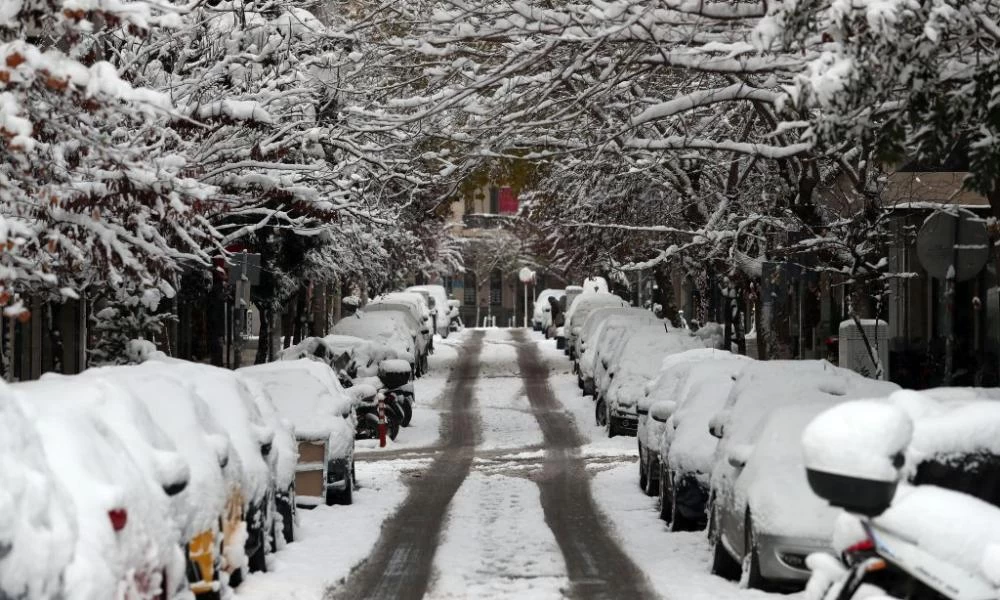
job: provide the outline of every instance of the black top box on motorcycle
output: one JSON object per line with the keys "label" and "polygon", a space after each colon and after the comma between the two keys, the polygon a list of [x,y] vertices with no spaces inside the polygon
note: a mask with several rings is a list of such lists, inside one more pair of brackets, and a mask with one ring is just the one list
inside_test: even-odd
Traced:
{"label": "black top box on motorcycle", "polygon": [[[380,364],[378,372],[378,377],[386,388],[392,390],[400,387],[409,382],[411,373],[409,370],[403,371],[397,368],[392,368],[393,365]],[[396,361],[383,361],[386,363]]]}
{"label": "black top box on motorcycle", "polygon": [[807,479],[814,493],[834,506],[850,512],[872,517],[882,514],[890,505],[897,487],[898,482],[866,479],[816,470],[807,468]]}

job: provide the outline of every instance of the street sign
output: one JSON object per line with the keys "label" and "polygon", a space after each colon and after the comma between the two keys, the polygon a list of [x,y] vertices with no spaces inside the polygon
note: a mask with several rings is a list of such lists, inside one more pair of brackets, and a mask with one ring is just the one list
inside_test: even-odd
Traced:
{"label": "street sign", "polygon": [[242,252],[236,253],[228,257],[228,273],[230,281],[242,280],[242,275],[246,277],[250,285],[260,285],[261,255],[256,253],[248,253]]}
{"label": "street sign", "polygon": [[532,282],[535,276],[534,271],[527,267],[523,267],[519,272],[519,278],[521,282],[526,284]]}
{"label": "street sign", "polygon": [[955,214],[939,212],[929,217],[919,231],[916,242],[918,260],[931,276],[937,279],[946,280],[950,271],[954,266],[954,281],[964,281],[974,278],[984,267],[989,257],[989,238],[984,219],[967,210],[960,210]]}

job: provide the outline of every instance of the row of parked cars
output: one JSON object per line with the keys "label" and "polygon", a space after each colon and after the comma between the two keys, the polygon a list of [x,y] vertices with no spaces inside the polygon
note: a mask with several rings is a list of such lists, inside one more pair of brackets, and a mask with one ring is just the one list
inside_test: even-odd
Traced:
{"label": "row of parked cars", "polygon": [[447,337],[454,312],[441,286],[420,286],[375,299],[356,314],[342,320],[326,338],[311,338],[283,352],[279,360],[234,371],[170,358],[142,340],[133,341],[132,354],[140,364],[95,368],[73,376],[49,374],[34,382],[0,386],[0,598],[95,600],[107,598],[158,599],[195,596],[203,600],[226,597],[250,572],[267,570],[267,554],[296,539],[297,509],[353,502],[356,480],[355,439],[377,435],[377,400],[387,399],[396,426],[407,425],[412,414],[412,379],[425,371],[435,332]]}
{"label": "row of parked cars", "polygon": [[38,381],[0,386],[0,566],[0,598],[124,598],[223,597],[250,572],[267,569],[266,555],[294,539],[297,506],[351,502],[356,399],[344,389],[328,366],[304,359],[231,370],[167,358],[145,342],[133,342],[142,346],[143,364],[90,369],[75,376],[45,375]]}
{"label": "row of parked cars", "polygon": [[[712,327],[706,333],[677,329],[611,294],[583,292],[567,309],[564,326],[565,351],[573,360],[581,391],[594,399],[597,419],[613,435],[636,435],[639,450],[638,485],[645,494],[658,497],[658,512],[671,531],[706,530],[712,551],[711,572],[759,589],[800,588],[811,576],[812,555],[831,557],[866,538],[857,520],[844,532],[843,501],[816,494],[814,476],[807,476],[802,440],[809,425],[832,409],[866,398],[899,408],[912,424],[912,436],[896,456],[881,456],[908,485],[947,488],[996,507],[1000,499],[1000,390],[979,388],[902,391],[895,384],[870,379],[822,360],[760,361],[715,348]],[[1000,530],[990,535],[959,541],[958,546],[977,548],[977,561],[989,544],[1000,554]],[[869,433],[876,441],[883,437],[877,417],[867,424],[861,412],[843,430]],[[818,455],[849,456],[858,442],[849,440],[843,448],[830,441],[812,445],[826,450]],[[815,598],[836,598],[845,585],[831,586],[828,568]],[[847,496],[864,493],[845,480],[832,488]],[[956,516],[931,513],[922,518],[952,523]],[[913,598],[955,597],[933,591]]]}
{"label": "row of parked cars", "polygon": [[439,285],[421,285],[375,297],[353,314],[343,318],[334,326],[330,335],[323,337],[311,337],[283,351],[281,358],[285,360],[312,359],[325,363],[336,373],[342,386],[358,392],[363,399],[357,407],[357,438],[379,438],[379,402],[383,405],[388,437],[395,440],[401,428],[409,426],[412,419],[415,395],[412,381],[426,373],[428,355],[434,351],[433,343],[435,334],[445,339],[455,327],[457,308],[455,301],[449,301],[445,288]]}

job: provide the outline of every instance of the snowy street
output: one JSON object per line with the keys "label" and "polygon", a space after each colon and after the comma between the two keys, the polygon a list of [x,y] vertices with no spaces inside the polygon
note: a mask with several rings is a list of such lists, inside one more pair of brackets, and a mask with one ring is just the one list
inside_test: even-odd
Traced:
{"label": "snowy street", "polygon": [[349,507],[325,507],[300,512],[301,539],[273,555],[269,573],[253,574],[237,592],[237,598],[274,598],[276,593],[292,599],[401,598],[757,598],[768,596],[709,574],[709,552],[704,533],[669,533],[655,515],[655,499],[644,497],[637,487],[635,437],[608,438],[604,429],[594,424],[592,399],[580,395],[567,358],[550,342],[527,330],[470,330],[438,344],[429,375],[417,383],[428,402],[419,405],[406,439],[381,450],[373,445],[358,451],[359,501]]}

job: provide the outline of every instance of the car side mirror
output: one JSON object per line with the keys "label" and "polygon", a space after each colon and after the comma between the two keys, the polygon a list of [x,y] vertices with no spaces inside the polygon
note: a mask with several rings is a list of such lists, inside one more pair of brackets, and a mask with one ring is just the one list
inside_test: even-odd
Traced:
{"label": "car side mirror", "polygon": [[740,469],[744,468],[748,461],[752,451],[752,446],[744,444],[738,444],[730,448],[727,458],[728,463],[735,469]]}
{"label": "car side mirror", "polygon": [[665,400],[655,403],[649,410],[650,417],[654,420],[661,423],[665,423],[675,411],[677,407],[677,402],[669,400]]}
{"label": "car side mirror", "polygon": [[712,417],[712,418],[709,422],[709,433],[714,437],[720,439],[724,436],[725,428],[725,421],[728,416],[723,413],[719,413]]}

